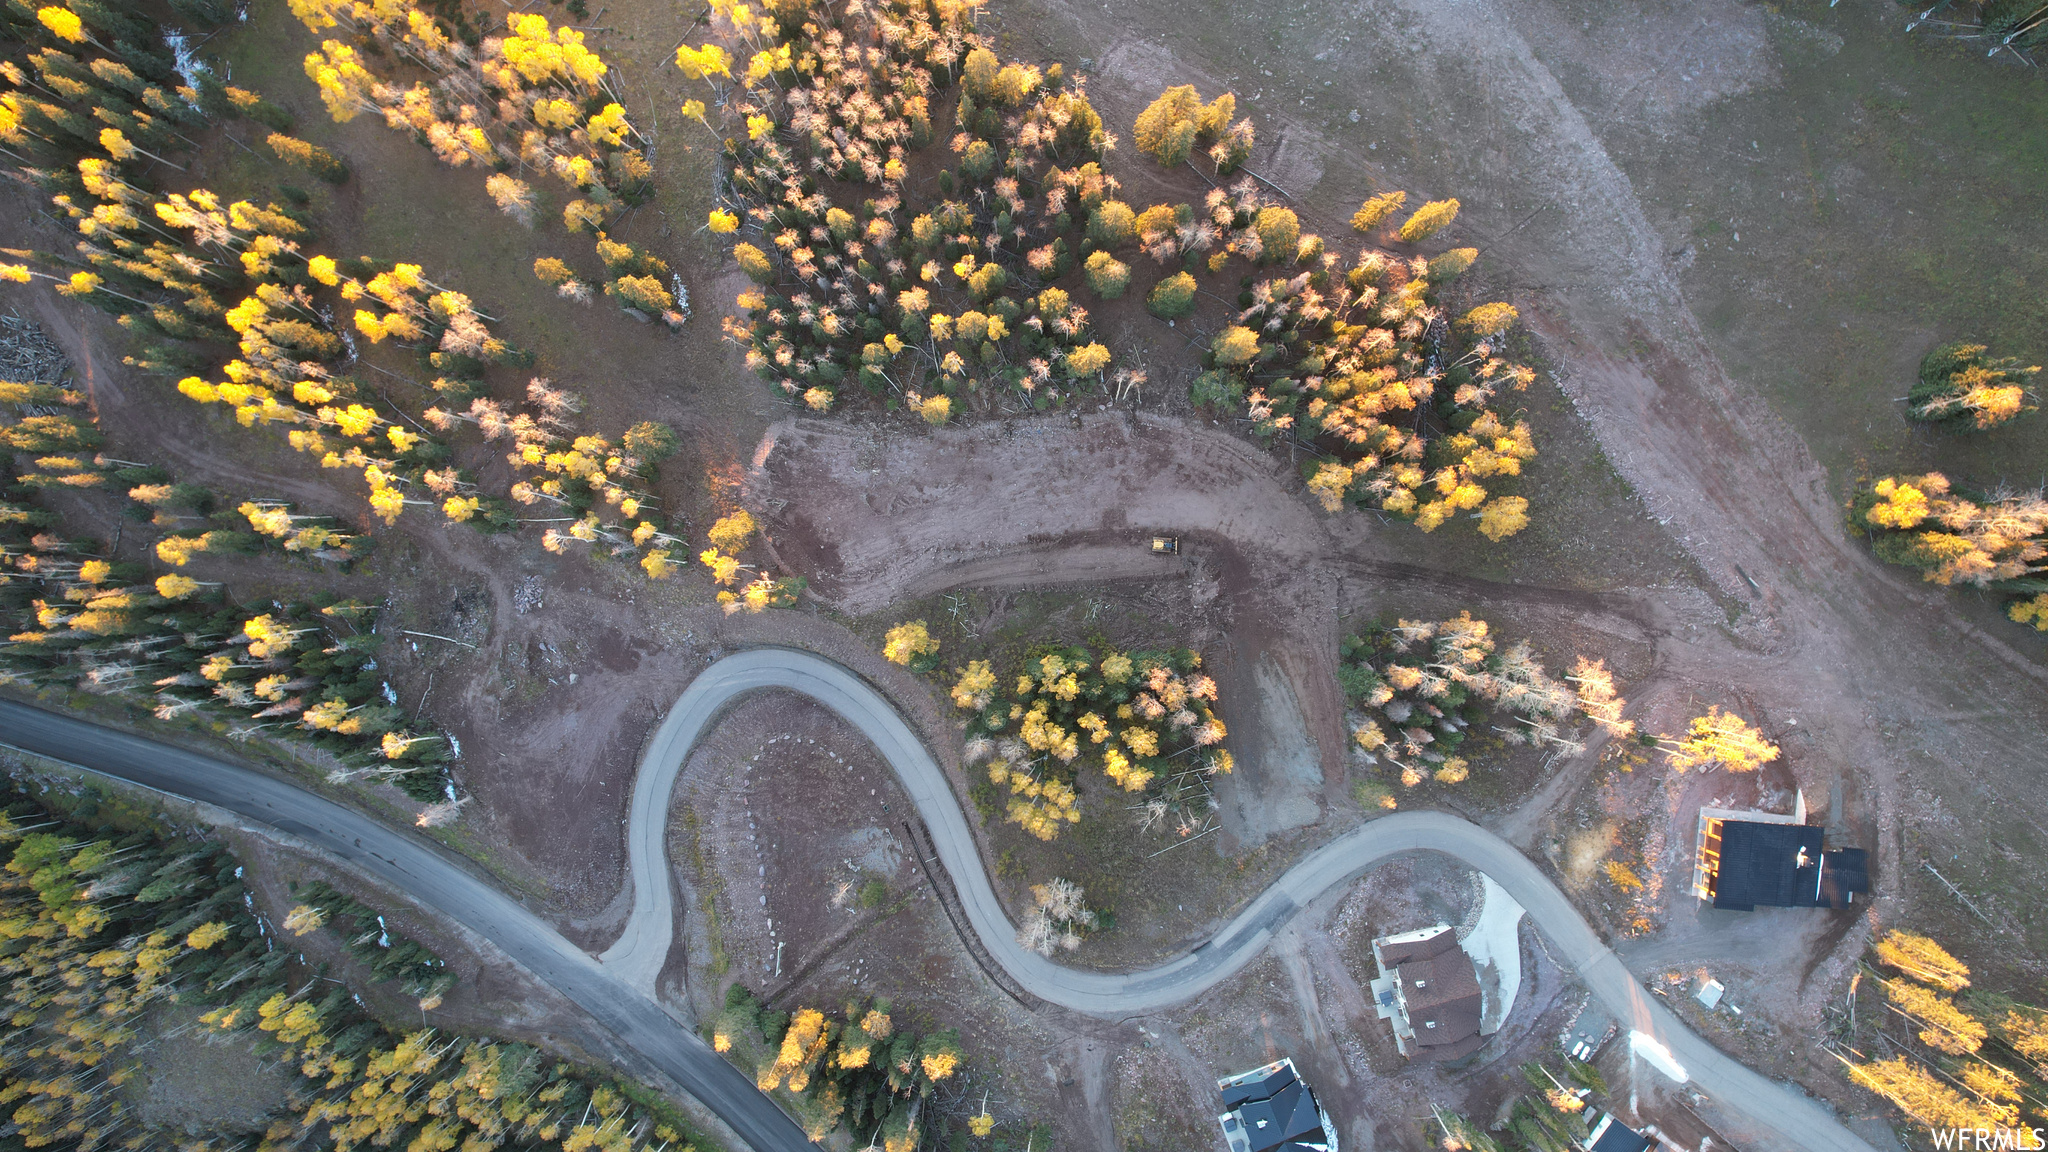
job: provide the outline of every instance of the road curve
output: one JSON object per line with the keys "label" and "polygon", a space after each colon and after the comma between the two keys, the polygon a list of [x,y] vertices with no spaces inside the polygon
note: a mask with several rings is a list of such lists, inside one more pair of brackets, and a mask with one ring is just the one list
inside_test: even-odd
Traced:
{"label": "road curve", "polygon": [[628,985],[457,858],[421,840],[278,779],[185,750],[10,701],[0,700],[0,743],[174,796],[205,803],[284,832],[389,884],[484,937],[540,979],[580,1006],[623,1042],[689,1091],[757,1152],[816,1152],[801,1129],[750,1081],[689,1030],[676,1024],[649,995]]}
{"label": "road curve", "polygon": [[648,993],[671,948],[674,916],[664,838],[672,788],[690,750],[731,701],[753,691],[779,688],[806,695],[838,714],[877,747],[918,809],[983,946],[1024,989],[1047,1001],[1096,1015],[1122,1017],[1159,1010],[1199,995],[1258,957],[1278,927],[1321,894],[1348,883],[1390,857],[1418,850],[1440,851],[1492,877],[1518,902],[1552,944],[1552,955],[1575,972],[1623,1025],[1662,1045],[1698,1089],[1775,1137],[1774,1146],[1825,1152],[1872,1152],[1871,1147],[1805,1094],[1755,1073],[1694,1033],[1648,993],[1543,872],[1504,839],[1456,816],[1433,812],[1400,813],[1371,821],[1310,853],[1263,892],[1212,940],[1157,968],[1133,973],[1101,973],[1065,968],[1021,947],[988,878],[964,813],[938,763],[889,700],[857,674],[825,658],[801,650],[765,647],[743,651],[713,663],[693,680],[650,740],[636,776],[628,829],[632,914],[618,941],[601,956],[606,968]]}
{"label": "road curve", "polygon": [[283,831],[387,882],[478,933],[575,1002],[703,1102],[758,1152],[808,1149],[801,1131],[751,1083],[660,1009],[651,991],[673,940],[674,908],[664,840],[669,797],[688,751],[728,705],[753,690],[784,689],[807,695],[838,714],[877,746],[918,808],[981,943],[1021,986],[1045,1000],[1102,1016],[1131,1016],[1180,1003],[1210,988],[1256,958],[1278,928],[1308,903],[1393,856],[1417,850],[1441,851],[1490,876],[1524,907],[1561,962],[1573,969],[1622,1024],[1661,1045],[1697,1088],[1772,1137],[1771,1146],[1826,1152],[1873,1152],[1804,1094],[1756,1074],[1694,1034],[1649,995],[1544,874],[1509,843],[1475,825],[1443,813],[1404,813],[1373,820],[1310,853],[1249,904],[1216,938],[1160,968],[1123,974],[1068,970],[1021,948],[988,879],[962,809],[930,752],[881,693],[845,667],[802,650],[757,647],[717,661],[692,682],[651,739],[637,773],[628,827],[632,913],[618,941],[596,962],[459,860],[409,835],[279,780],[211,758],[10,701],[0,701],[0,743],[216,807]]}

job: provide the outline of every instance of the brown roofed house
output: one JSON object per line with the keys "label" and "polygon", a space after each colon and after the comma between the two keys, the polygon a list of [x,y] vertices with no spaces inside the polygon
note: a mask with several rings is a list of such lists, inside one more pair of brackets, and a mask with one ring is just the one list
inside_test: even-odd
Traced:
{"label": "brown roofed house", "polygon": [[1412,1059],[1448,1062],[1469,1055],[1481,1046],[1482,994],[1471,958],[1460,946],[1454,929],[1446,925],[1374,940],[1374,951],[1382,975],[1371,984],[1379,1016],[1389,1020],[1401,1051]]}

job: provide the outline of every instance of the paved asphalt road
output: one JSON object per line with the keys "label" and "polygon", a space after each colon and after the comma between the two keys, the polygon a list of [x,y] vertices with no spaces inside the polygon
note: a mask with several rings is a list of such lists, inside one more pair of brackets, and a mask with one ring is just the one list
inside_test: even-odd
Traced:
{"label": "paved asphalt road", "polygon": [[719,660],[694,679],[650,741],[637,777],[627,831],[633,910],[623,934],[597,963],[453,858],[410,837],[285,783],[194,754],[0,700],[0,742],[220,807],[290,833],[406,890],[487,938],[576,1002],[691,1091],[760,1151],[804,1147],[801,1132],[740,1075],[654,1005],[652,987],[672,943],[674,912],[663,837],[670,794],[687,752],[727,705],[746,692],[780,688],[810,696],[848,721],[876,745],[916,804],[981,942],[1018,983],[1038,997],[1081,1011],[1114,1018],[1142,1014],[1191,999],[1258,957],[1277,927],[1320,895],[1402,852],[1439,850],[1491,876],[1525,908],[1554,951],[1623,1024],[1665,1048],[1698,1089],[1772,1136],[1772,1146],[1827,1152],[1871,1152],[1870,1147],[1802,1093],[1758,1076],[1693,1033],[1649,995],[1540,870],[1511,845],[1476,825],[1442,813],[1404,813],[1373,820],[1311,853],[1265,891],[1213,940],[1158,968],[1124,975],[1063,968],[1021,947],[983,868],[967,821],[938,764],[888,701],[856,674],[813,653],[759,647]]}
{"label": "paved asphalt road", "polygon": [[816,1152],[797,1125],[695,1034],[675,1023],[648,995],[629,987],[544,922],[451,855],[426,842],[284,782],[204,756],[9,701],[0,701],[0,743],[173,795],[206,803],[288,834],[402,890],[487,939],[539,978],[571,999],[717,1114],[757,1152]]}
{"label": "paved asphalt road", "polygon": [[1402,813],[1373,820],[1316,850],[1282,876],[1211,940],[1184,956],[1147,971],[1116,975],[1065,968],[1021,947],[981,863],[967,819],[937,762],[887,699],[849,669],[807,651],[758,647],[716,661],[691,683],[650,741],[636,776],[628,833],[629,869],[635,892],[631,917],[619,940],[602,957],[607,967],[638,988],[649,991],[669,952],[674,920],[663,837],[672,786],[690,749],[735,697],[774,687],[807,695],[837,713],[873,743],[895,771],[926,824],[980,941],[1003,968],[1033,995],[1076,1010],[1114,1018],[1139,1015],[1187,1001],[1259,957],[1276,928],[1317,897],[1393,856],[1418,850],[1441,851],[1492,877],[1520,904],[1552,944],[1552,955],[1577,973],[1620,1022],[1666,1048],[1698,1089],[1775,1136],[1776,1146],[1826,1152],[1871,1152],[1870,1146],[1801,1092],[1761,1077],[1692,1032],[1645,990],[1541,870],[1502,838],[1457,817],[1435,812]]}

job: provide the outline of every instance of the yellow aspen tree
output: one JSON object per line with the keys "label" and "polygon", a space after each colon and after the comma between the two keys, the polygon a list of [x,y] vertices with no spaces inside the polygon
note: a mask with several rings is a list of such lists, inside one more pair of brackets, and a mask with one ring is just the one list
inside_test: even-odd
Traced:
{"label": "yellow aspen tree", "polygon": [[1982,431],[2007,422],[2032,409],[2026,405],[2025,380],[2041,371],[2040,366],[2022,367],[2016,358],[1989,358],[1986,345],[1956,344],[1939,346],[1923,360],[1917,382],[1910,391],[1908,414],[1912,419],[1935,422]]}
{"label": "yellow aspen tree", "polygon": [[729,585],[735,582],[741,566],[736,557],[720,553],[715,547],[704,551],[699,558],[701,562],[711,569],[715,582],[720,585]]}
{"label": "yellow aspen tree", "polygon": [[732,80],[731,58],[723,47],[712,43],[697,48],[686,44],[677,49],[675,63],[687,79],[709,81],[712,76],[719,76]]}
{"label": "yellow aspen tree", "polygon": [[1893,929],[1876,945],[1875,952],[1880,963],[1893,968],[1916,981],[1951,992],[1960,991],[1970,985],[1970,969],[1928,937]]}
{"label": "yellow aspen tree", "polygon": [[303,64],[307,76],[314,81],[331,116],[337,122],[346,123],[363,111],[377,111],[377,104],[369,97],[379,80],[363,66],[355,49],[334,40],[322,41],[320,50],[305,57]]}
{"label": "yellow aspen tree", "polygon": [[98,138],[101,145],[114,159],[124,161],[132,160],[137,156],[143,156],[183,172],[185,168],[137,146],[118,128],[109,127],[100,131]]}
{"label": "yellow aspen tree", "polygon": [[949,694],[958,708],[978,710],[985,708],[992,702],[997,681],[989,663],[981,660],[971,660]]}
{"label": "yellow aspen tree", "polygon": [[2008,618],[2020,624],[2031,624],[2036,630],[2048,632],[2048,593],[2042,593],[2029,598],[2015,600],[2007,609]]}
{"label": "yellow aspen tree", "polygon": [[1317,469],[1307,482],[1308,489],[1318,500],[1325,511],[1333,513],[1340,511],[1343,507],[1345,495],[1353,480],[1354,474],[1352,469],[1336,461],[1327,461],[1318,465]]}
{"label": "yellow aspen tree", "polygon": [[286,163],[306,170],[320,179],[336,185],[346,182],[349,173],[347,166],[326,149],[286,134],[274,132],[266,138],[266,144],[277,157]]}
{"label": "yellow aspen tree", "polygon": [[206,550],[206,542],[204,537],[192,537],[170,536],[157,542],[155,550],[160,560],[175,567],[184,567],[194,555]]}
{"label": "yellow aspen tree", "polygon": [[962,83],[968,94],[978,101],[990,98],[1001,65],[996,55],[985,47],[977,47],[967,54],[962,71]]}
{"label": "yellow aspen tree", "polygon": [[181,600],[193,595],[203,587],[217,587],[217,584],[207,584],[179,574],[173,573],[158,578],[154,585],[158,595],[168,600]]}
{"label": "yellow aspen tree", "polygon": [[486,190],[500,210],[523,226],[530,228],[534,227],[538,206],[537,198],[531,186],[507,173],[495,173],[486,180]]}
{"label": "yellow aspen tree", "polygon": [[734,246],[733,255],[740,269],[751,279],[758,283],[767,284],[774,280],[774,270],[764,251],[754,245],[743,242]]}
{"label": "yellow aspen tree", "polygon": [[1091,289],[1104,299],[1117,299],[1122,297],[1127,289],[1130,277],[1130,267],[1105,251],[1099,250],[1090,254],[1084,263],[1084,273]]}
{"label": "yellow aspen tree", "polygon": [[1260,352],[1261,346],[1256,333],[1249,328],[1241,325],[1232,325],[1223,329],[1212,342],[1212,351],[1218,364],[1228,367],[1240,366],[1251,362]]}
{"label": "yellow aspen tree", "polygon": [[608,214],[604,207],[588,199],[578,199],[565,206],[563,213],[564,226],[571,232],[597,231],[602,229]]}
{"label": "yellow aspen tree", "polygon": [[2017,1074],[2005,1068],[1979,1061],[1966,1063],[1958,1071],[1958,1077],[1966,1088],[1983,1100],[1996,1105],[2018,1104],[2022,1099],[2021,1082]]}
{"label": "yellow aspen tree", "polygon": [[2010,1008],[1998,1022],[1998,1028],[2001,1035],[2018,1053],[2034,1064],[2037,1074],[2048,1076],[2048,1012],[2030,1008]]}
{"label": "yellow aspen tree", "polygon": [[1488,538],[1497,542],[1522,530],[1528,526],[1528,501],[1521,497],[1496,497],[1487,503],[1481,511],[1479,527],[1480,532]]}
{"label": "yellow aspen tree", "polygon": [[1393,191],[1375,196],[1363,202],[1359,209],[1352,217],[1350,223],[1352,228],[1361,233],[1369,233],[1380,226],[1405,204],[1407,194],[1403,191]]}
{"label": "yellow aspen tree", "polygon": [[1582,655],[1575,660],[1567,681],[1575,686],[1575,697],[1579,709],[1616,740],[1625,739],[1634,734],[1634,722],[1622,720],[1621,716],[1628,702],[1620,697],[1612,676],[1602,660],[1589,658]]}
{"label": "yellow aspen tree", "polygon": [[1406,243],[1417,243],[1441,231],[1454,221],[1461,206],[1456,198],[1428,202],[1419,208],[1403,223],[1398,232],[1399,238]]}
{"label": "yellow aspen tree", "polygon": [[1519,317],[1518,311],[1510,305],[1502,302],[1492,302],[1477,306],[1463,315],[1458,322],[1460,326],[1481,337],[1491,337],[1511,327]]}
{"label": "yellow aspen tree", "polygon": [[757,523],[747,510],[740,509],[717,520],[707,533],[707,538],[712,545],[726,552],[737,553],[749,543],[758,529]]}
{"label": "yellow aspen tree", "polygon": [[67,8],[52,5],[40,8],[37,12],[38,19],[50,32],[66,42],[77,43],[90,39],[79,16]]}
{"label": "yellow aspen tree", "polygon": [[1298,216],[1290,209],[1279,206],[1269,206],[1260,209],[1253,223],[1253,229],[1258,235],[1261,246],[1261,263],[1291,263],[1297,258],[1301,236]]}
{"label": "yellow aspen tree", "polygon": [[1227,128],[1235,107],[1235,96],[1227,92],[1205,106],[1193,85],[1181,85],[1167,89],[1140,113],[1134,125],[1134,142],[1137,148],[1166,167],[1176,167],[1187,160],[1194,144],[1199,140],[1220,140]]}
{"label": "yellow aspen tree", "polygon": [[1662,746],[1672,767],[1682,773],[1696,767],[1718,765],[1735,772],[1753,771],[1777,758],[1780,750],[1740,717],[1712,706],[1707,714],[1692,720],[1686,737],[1681,740],[1662,737]]}
{"label": "yellow aspen tree", "polygon": [[1951,998],[1917,984],[1894,980],[1882,981],[1886,997],[1924,1026],[1918,1035],[1923,1042],[1940,1051],[1960,1056],[1975,1054],[1989,1034],[1984,1024],[1957,1006]]}
{"label": "yellow aspen tree", "polygon": [[892,663],[908,666],[936,655],[940,648],[940,642],[930,635],[926,621],[918,620],[898,624],[886,631],[883,656]]}
{"label": "yellow aspen tree", "polygon": [[324,925],[327,919],[327,914],[319,908],[305,904],[298,904],[289,911],[283,923],[284,927],[296,936],[303,936],[311,933]]}
{"label": "yellow aspen tree", "polygon": [[1929,491],[1939,495],[1946,494],[1948,487],[1945,477],[1938,473],[1930,473],[1923,477],[1886,477],[1879,480],[1870,490],[1877,500],[1862,516],[1872,526],[1902,530],[1918,526],[1930,513]]}

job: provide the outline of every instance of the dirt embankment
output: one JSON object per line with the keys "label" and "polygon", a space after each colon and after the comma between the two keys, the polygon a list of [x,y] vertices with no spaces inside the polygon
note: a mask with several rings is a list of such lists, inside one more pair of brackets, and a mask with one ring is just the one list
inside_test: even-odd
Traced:
{"label": "dirt embankment", "polygon": [[[1111,411],[1089,415],[1012,421],[922,434],[805,420],[774,426],[756,453],[756,496],[769,507],[778,554],[812,576],[817,596],[856,615],[951,588],[1098,584],[1179,577],[1198,605],[1216,600],[1233,624],[1216,670],[1223,683],[1235,748],[1254,749],[1250,769],[1231,785],[1233,833],[1249,844],[1318,819],[1325,782],[1336,785],[1342,766],[1341,702],[1335,699],[1334,580],[1316,558],[1334,551],[1324,518],[1303,503],[1284,463],[1235,437],[1188,421]],[[1154,534],[1179,537],[1182,554],[1166,558],[1149,552]]]}
{"label": "dirt embankment", "polygon": [[774,425],[755,454],[766,482],[757,495],[783,509],[777,547],[818,574],[817,594],[849,613],[869,613],[900,598],[932,569],[999,559],[1006,567],[980,568],[956,583],[1002,583],[1038,575],[1032,545],[1099,535],[1104,552],[1084,562],[1103,569],[1117,556],[1113,570],[1153,575],[1168,561],[1141,561],[1153,533],[1220,538],[1264,579],[1283,579],[1288,569],[1329,550],[1331,541],[1320,517],[1301,501],[1284,464],[1239,438],[1191,422],[1110,410],[1083,417],[1016,420],[907,435],[904,429],[803,420]]}

